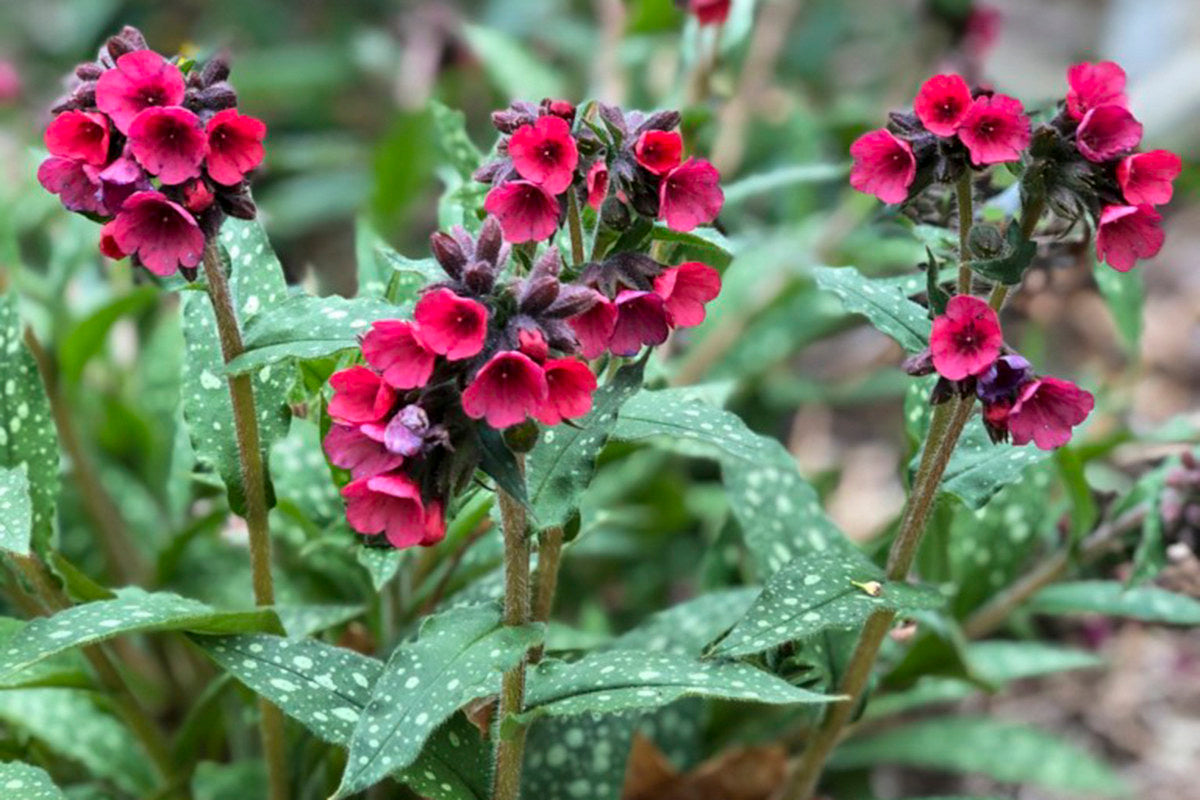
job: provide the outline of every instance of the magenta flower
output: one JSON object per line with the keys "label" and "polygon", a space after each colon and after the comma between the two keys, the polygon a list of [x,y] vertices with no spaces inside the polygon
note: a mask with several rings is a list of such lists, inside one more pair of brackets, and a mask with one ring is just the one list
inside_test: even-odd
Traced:
{"label": "magenta flower", "polygon": [[1082,63],[1071,66],[1067,73],[1068,89],[1066,104],[1069,115],[1079,121],[1092,109],[1105,105],[1127,106],[1127,98],[1125,94],[1126,74],[1120,66],[1110,61],[1094,63]]}
{"label": "magenta flower", "polygon": [[1160,225],[1162,217],[1152,206],[1143,204],[1136,206],[1124,206],[1110,205],[1103,209],[1096,235],[1096,256],[1121,272],[1130,271],[1138,259],[1152,258],[1159,252],[1166,237]]}
{"label": "magenta flower", "polygon": [[124,155],[115,159],[98,174],[100,184],[99,195],[105,215],[114,215],[119,212],[126,199],[136,192],[149,190],[153,188],[145,172],[133,157]]}
{"label": "magenta flower", "polygon": [[549,354],[549,345],[544,335],[537,329],[523,327],[517,331],[518,350],[540,364],[546,360]]}
{"label": "magenta flower", "polygon": [[587,191],[588,195],[587,199],[588,205],[598,212],[608,194],[609,182],[609,173],[607,165],[603,160],[597,160],[590,168],[586,177]]}
{"label": "magenta flower", "polygon": [[101,114],[70,110],[60,114],[51,121],[44,134],[44,142],[51,155],[83,161],[95,167],[101,167],[107,163],[110,138],[109,130],[106,118]]}
{"label": "magenta flower", "polygon": [[362,339],[362,353],[368,364],[381,373],[385,382],[394,388],[404,390],[418,388],[427,384],[432,374],[436,358],[435,354],[424,342],[411,322],[399,320],[383,320],[374,322],[370,331]]}
{"label": "magenta flower", "polygon": [[428,349],[453,361],[460,360],[474,356],[482,350],[487,333],[488,312],[486,307],[472,299],[460,297],[448,288],[440,288],[423,295],[416,305],[414,314],[421,341]]}
{"label": "magenta flower", "polygon": [[207,151],[207,141],[198,118],[193,112],[181,107],[155,107],[146,109],[135,117],[128,129],[130,151],[142,166],[166,185],[174,185],[199,176]]}
{"label": "magenta flower", "polygon": [[985,373],[997,358],[1003,343],[1003,337],[996,312],[984,300],[968,295],[956,295],[948,302],[945,313],[934,320],[930,340],[930,347],[934,366],[938,373],[948,380],[960,380]]}
{"label": "magenta flower", "polygon": [[111,235],[120,251],[129,254],[136,254],[141,263],[154,274],[162,276],[171,275],[181,267],[194,267],[200,262],[205,244],[205,237],[195,219],[187,210],[155,191],[140,191],[127,198],[115,220]]}
{"label": "magenta flower", "polygon": [[560,211],[558,201],[542,187],[527,181],[512,181],[490,189],[485,199],[485,210],[496,216],[500,223],[505,241],[516,243],[531,241],[541,241],[551,236],[557,230]]}
{"label": "magenta flower", "polygon": [[441,516],[440,505],[434,514],[427,513],[418,485],[402,473],[393,472],[385,474],[359,478],[346,485],[341,492],[346,502],[347,518],[352,528],[362,534],[384,534],[392,547],[403,548],[434,543],[442,537],[437,533],[439,526],[444,535],[444,523],[439,523]]}
{"label": "magenta flower", "polygon": [[87,213],[102,214],[106,211],[99,194],[101,186],[97,170],[85,161],[52,156],[41,163],[37,172],[38,182],[49,192],[58,196],[65,208],[71,211]]}
{"label": "magenta flower", "polygon": [[128,254],[121,250],[115,239],[114,232],[116,224],[116,220],[112,220],[102,226],[98,244],[100,252],[105,256],[113,260],[120,260],[126,257]]}
{"label": "magenta flower", "polygon": [[1023,386],[1007,416],[1007,424],[1014,445],[1025,445],[1032,440],[1039,449],[1050,450],[1067,444],[1071,437],[1072,428],[1085,420],[1094,407],[1094,398],[1092,394],[1067,381],[1051,377],[1045,377],[1031,381]]}
{"label": "magenta flower", "polygon": [[670,229],[682,232],[690,231],[700,225],[712,222],[719,214],[724,202],[724,194],[719,184],[720,177],[716,168],[706,160],[690,158],[664,176],[659,187],[660,210],[659,217],[665,221]]}
{"label": "magenta flower", "polygon": [[958,130],[958,137],[968,149],[972,162],[979,166],[1015,161],[1019,160],[1021,151],[1029,144],[1031,137],[1031,124],[1020,101],[1007,95],[996,94],[975,99],[969,109]]}
{"label": "magenta flower", "polygon": [[1117,179],[1127,203],[1134,205],[1146,204],[1157,205],[1168,203],[1173,195],[1173,180],[1181,173],[1182,165],[1180,157],[1171,151],[1163,150],[1156,150],[1148,152],[1132,154],[1117,164]]}
{"label": "magenta flower", "polygon": [[915,97],[914,110],[920,120],[929,131],[939,136],[952,137],[967,115],[972,104],[972,98],[969,86],[963,78],[955,73],[931,76],[922,86]]}
{"label": "magenta flower", "polygon": [[899,203],[907,199],[909,188],[915,179],[916,161],[909,144],[885,129],[881,129],[861,135],[850,147],[850,153],[854,160],[850,175],[851,186],[863,193],[872,194],[884,203]]}
{"label": "magenta flower", "polygon": [[705,317],[705,304],[717,297],[721,287],[720,275],[713,267],[699,262],[687,262],[676,267],[667,269],[654,280],[654,289],[663,299],[669,322],[673,327],[689,327],[701,324]]}
{"label": "magenta flower", "polygon": [[635,356],[643,345],[659,345],[666,341],[670,330],[666,308],[662,297],[656,293],[632,290],[622,290],[615,300],[617,318],[608,346],[612,353],[621,356]]}
{"label": "magenta flower", "polygon": [[149,50],[139,50],[122,55],[117,59],[115,68],[107,70],[100,75],[96,85],[96,104],[100,111],[107,113],[119,131],[127,134],[135,117],[146,108],[160,106],[179,106],[184,99],[185,85],[183,76],[179,69],[157,53]]}
{"label": "magenta flower", "polygon": [[696,17],[700,25],[720,25],[725,23],[730,13],[732,0],[688,0],[689,11]]}
{"label": "magenta flower", "polygon": [[681,135],[675,131],[648,130],[641,134],[634,147],[635,158],[640,165],[657,176],[666,174],[681,164],[683,145]]}
{"label": "magenta flower", "polygon": [[537,410],[534,415],[538,421],[546,425],[557,425],[564,419],[574,419],[586,415],[592,408],[592,395],[597,387],[596,378],[586,364],[574,358],[548,360],[543,366],[548,389],[547,399]]}
{"label": "magenta flower", "polygon": [[580,351],[585,358],[595,359],[607,349],[617,323],[618,313],[616,305],[610,300],[597,294],[597,301],[586,311],[567,320],[580,344]]}
{"label": "magenta flower", "polygon": [[266,134],[266,125],[256,118],[238,113],[236,109],[231,108],[220,111],[209,120],[205,129],[208,147],[207,169],[209,177],[218,184],[234,185],[240,182],[246,174],[260,165],[264,157],[264,149],[262,142]]}
{"label": "magenta flower", "polygon": [[404,461],[404,456],[389,451],[384,444],[366,433],[358,426],[334,423],[324,438],[324,448],[329,457],[330,462],[339,468],[349,470],[353,478],[376,475],[401,467]]}
{"label": "magenta flower", "polygon": [[526,355],[517,351],[501,351],[492,357],[479,371],[462,395],[462,405],[466,414],[473,419],[483,418],[492,428],[501,429],[518,424],[537,412],[547,401],[549,390],[544,370]]}
{"label": "magenta flower", "polygon": [[1143,127],[1125,107],[1114,105],[1105,105],[1093,108],[1085,114],[1076,132],[1076,144],[1080,153],[1092,162],[1104,162],[1115,158],[1133,149],[1141,140]]}
{"label": "magenta flower", "polygon": [[514,166],[522,178],[539,185],[552,195],[559,195],[572,183],[579,156],[577,148],[568,123],[559,116],[547,115],[538,118],[535,123],[522,125],[513,133],[508,143],[508,150]]}
{"label": "magenta flower", "polygon": [[371,369],[363,366],[353,366],[334,373],[330,378],[330,384],[334,390],[334,395],[328,406],[328,412],[336,422],[353,425],[378,422],[388,415],[396,399],[396,394],[392,387]]}

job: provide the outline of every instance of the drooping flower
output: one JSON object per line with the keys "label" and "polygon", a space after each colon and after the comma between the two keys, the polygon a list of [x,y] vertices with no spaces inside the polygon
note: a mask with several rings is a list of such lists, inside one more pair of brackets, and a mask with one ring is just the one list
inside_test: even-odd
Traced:
{"label": "drooping flower", "polygon": [[674,131],[648,130],[641,134],[634,146],[635,158],[640,165],[652,173],[659,175],[666,174],[681,164],[683,144],[680,134]]}
{"label": "drooping flower", "polygon": [[438,500],[432,500],[425,504],[425,520],[423,536],[420,542],[420,546],[430,546],[436,544],[444,539],[446,532],[446,526],[443,503]]}
{"label": "drooping flower", "polygon": [[958,137],[968,149],[972,162],[980,166],[1019,160],[1021,151],[1029,144],[1031,137],[1031,124],[1020,101],[1007,95],[997,94],[975,98],[958,130]]}
{"label": "drooping flower", "polygon": [[689,327],[701,324],[705,317],[705,305],[718,296],[721,286],[720,274],[713,268],[700,262],[687,262],[678,266],[667,269],[654,280],[654,289],[663,299],[670,324],[675,327]]}
{"label": "drooping flower", "polygon": [[956,295],[949,300],[945,313],[934,320],[930,340],[930,347],[934,365],[940,375],[949,380],[960,380],[985,373],[999,355],[1003,337],[996,312],[984,300],[968,295]]}
{"label": "drooping flower", "polygon": [[422,343],[435,353],[443,355],[452,362],[474,356],[482,350],[487,333],[488,312],[486,307],[472,299],[460,297],[449,289],[440,288],[423,295],[417,304],[414,313]]}
{"label": "drooping flower", "polygon": [[1105,162],[1120,156],[1136,147],[1141,140],[1143,127],[1125,107],[1114,105],[1103,105],[1091,109],[1084,116],[1076,132],[1076,144],[1079,151],[1087,159],[1094,162]]}
{"label": "drooping flower", "polygon": [[330,378],[330,384],[334,390],[334,394],[328,405],[328,413],[337,422],[354,425],[378,422],[388,415],[396,399],[396,394],[392,387],[375,372],[367,367],[357,365],[336,372]]}
{"label": "drooping flower", "polygon": [[961,76],[956,74],[944,74],[931,77],[921,87],[916,96],[914,103],[914,110],[918,117],[928,130],[936,135],[946,137],[953,136],[967,115],[972,104],[972,98],[969,86]]}
{"label": "drooping flower", "polygon": [[404,390],[422,387],[429,381],[435,365],[436,355],[424,342],[411,322],[402,320],[381,320],[373,323],[370,331],[362,339],[362,350],[365,361],[382,374],[384,381],[394,388]]}
{"label": "drooping flower", "polygon": [[1127,203],[1134,205],[1146,204],[1159,205],[1169,202],[1173,194],[1172,183],[1182,170],[1182,163],[1178,154],[1165,150],[1156,150],[1147,152],[1132,154],[1117,164],[1117,179]]}
{"label": "drooping flower", "polygon": [[418,485],[403,473],[391,472],[386,474],[362,477],[352,481],[342,489],[342,496],[346,501],[347,519],[354,530],[364,534],[384,534],[392,547],[403,548],[423,544],[428,537],[426,511]]}
{"label": "drooping flower", "polygon": [[1125,93],[1126,75],[1123,69],[1114,62],[1106,61],[1095,63],[1082,63],[1071,66],[1067,71],[1068,91],[1066,97],[1066,104],[1069,115],[1079,121],[1092,109],[1105,105],[1127,106],[1127,98]]}
{"label": "drooping flower", "polygon": [[87,213],[103,213],[105,209],[99,195],[101,186],[96,169],[84,161],[56,156],[51,156],[41,163],[37,172],[38,182],[49,192],[58,196],[64,207],[71,211]]}
{"label": "drooping flower", "polygon": [[114,219],[102,226],[98,244],[100,252],[107,257],[114,260],[124,259],[127,255],[119,246],[116,242],[113,232],[117,221]]}
{"label": "drooping flower", "polygon": [[517,351],[501,351],[492,357],[479,371],[463,393],[462,404],[464,412],[473,419],[484,418],[489,426],[500,429],[518,424],[537,412],[547,400],[549,390],[543,369],[527,356]]}
{"label": "drooping flower", "polygon": [[121,251],[128,254],[136,254],[141,263],[154,274],[165,276],[172,274],[181,267],[194,267],[201,261],[205,244],[205,237],[195,219],[187,210],[155,191],[140,191],[130,196],[124,203],[116,218],[112,233],[115,242]]}
{"label": "drooping flower", "polygon": [[138,50],[121,55],[115,62],[115,68],[104,71],[96,82],[96,106],[109,116],[119,131],[126,134],[135,117],[146,108],[157,106],[178,106],[184,99],[185,85],[183,76],[179,69],[153,50]]}
{"label": "drooping flower", "polygon": [[729,16],[733,0],[688,0],[688,7],[690,11],[697,19],[700,25],[720,25],[725,23]]}
{"label": "drooping flower", "polygon": [[543,366],[548,389],[547,400],[533,413],[536,419],[546,425],[557,425],[564,419],[574,419],[586,415],[592,408],[592,395],[597,387],[596,378],[586,364],[574,358],[550,359]]}
{"label": "drooping flower", "polygon": [[577,147],[568,123],[561,117],[553,115],[540,116],[533,124],[522,125],[512,135],[508,144],[508,150],[515,168],[522,178],[539,185],[552,195],[559,195],[572,183],[579,156]]}
{"label": "drooping flower", "polygon": [[207,151],[207,140],[196,115],[183,107],[155,107],[144,110],[133,119],[128,130],[130,151],[141,165],[164,184],[174,185],[199,176]]}
{"label": "drooping flower", "polygon": [[560,211],[559,205],[555,198],[539,185],[526,181],[512,181],[495,187],[489,191],[485,199],[485,210],[498,218],[506,241],[513,243],[545,240],[557,230]]}
{"label": "drooping flower", "polygon": [[1017,391],[1031,376],[1031,366],[1028,360],[1017,354],[999,356],[986,372],[980,375],[976,387],[977,396],[986,404],[993,404],[1005,398],[1012,399]]}
{"label": "drooping flower", "polygon": [[617,322],[618,313],[616,305],[610,300],[597,294],[597,301],[586,311],[568,319],[568,323],[579,341],[580,351],[585,358],[595,359],[607,349]]}
{"label": "drooping flower", "polygon": [[330,462],[339,468],[349,470],[353,478],[377,475],[400,467],[404,461],[404,456],[389,451],[382,442],[376,440],[363,431],[360,426],[335,423],[330,428],[323,441],[324,448],[329,457]]}
{"label": "drooping flower", "polygon": [[73,110],[68,110],[55,117],[48,126],[44,135],[44,142],[51,155],[82,161],[96,167],[103,167],[108,161],[110,135],[107,120],[102,114]]}
{"label": "drooping flower", "polygon": [[1023,445],[1033,441],[1039,449],[1050,450],[1066,444],[1070,440],[1072,428],[1082,423],[1094,408],[1094,398],[1092,394],[1067,381],[1051,377],[1043,377],[1029,382],[1021,388],[1016,400],[1007,415],[1007,425],[1015,445]]}
{"label": "drooping flower", "polygon": [[719,172],[710,162],[700,159],[690,158],[664,176],[659,186],[659,217],[666,221],[668,227],[675,231],[686,232],[716,219],[724,203],[724,194],[719,184]]}
{"label": "drooping flower", "polygon": [[206,168],[213,181],[223,185],[234,185],[240,182],[246,174],[260,165],[264,157],[264,149],[262,142],[266,134],[266,125],[259,119],[246,115],[239,114],[237,110],[231,108],[220,111],[209,120],[205,129],[208,145]]}
{"label": "drooping flower", "polygon": [[623,290],[617,296],[615,302],[617,317],[608,346],[612,353],[621,356],[634,356],[645,345],[655,346],[664,343],[669,336],[670,328],[666,308],[662,297],[654,292]]}
{"label": "drooping flower", "polygon": [[909,144],[885,129],[881,129],[861,135],[850,147],[850,153],[854,160],[850,175],[851,186],[863,193],[872,194],[884,203],[899,203],[907,199],[908,189],[914,181],[916,172],[916,161]]}
{"label": "drooping flower", "polygon": [[1165,236],[1160,224],[1162,217],[1151,205],[1128,206],[1111,205],[1103,209],[1096,235],[1096,256],[1122,273],[1133,268],[1137,260],[1155,257],[1163,245]]}
{"label": "drooping flower", "polygon": [[591,167],[586,176],[588,205],[595,210],[599,211],[608,194],[609,182],[609,172],[606,162],[598,159]]}

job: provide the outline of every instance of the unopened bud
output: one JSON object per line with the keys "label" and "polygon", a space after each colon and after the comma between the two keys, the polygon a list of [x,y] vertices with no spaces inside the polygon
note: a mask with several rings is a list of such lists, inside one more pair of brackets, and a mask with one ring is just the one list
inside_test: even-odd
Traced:
{"label": "unopened bud", "polygon": [[527,420],[522,423],[508,428],[503,431],[503,438],[506,444],[514,453],[523,454],[531,451],[537,442],[540,430],[538,424],[531,420]]}

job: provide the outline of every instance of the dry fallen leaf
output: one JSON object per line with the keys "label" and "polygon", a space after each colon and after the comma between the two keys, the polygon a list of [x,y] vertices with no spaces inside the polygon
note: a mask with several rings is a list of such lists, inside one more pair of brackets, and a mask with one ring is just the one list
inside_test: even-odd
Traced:
{"label": "dry fallen leaf", "polygon": [[652,741],[638,734],[634,740],[624,786],[623,800],[768,800],[781,784],[786,772],[786,750],[780,745],[732,748],[722,752],[685,773],[679,773]]}

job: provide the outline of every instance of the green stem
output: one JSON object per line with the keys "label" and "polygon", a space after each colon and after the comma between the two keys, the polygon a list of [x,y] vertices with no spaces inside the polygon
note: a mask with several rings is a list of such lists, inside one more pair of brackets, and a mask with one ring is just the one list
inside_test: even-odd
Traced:
{"label": "green stem", "polygon": [[568,222],[571,245],[572,261],[572,266],[577,266],[585,262],[585,248],[582,229],[581,212],[576,191],[572,186],[567,192],[568,200]]}
{"label": "green stem", "polygon": [[[560,566],[564,535],[562,527],[554,526],[539,533],[538,559],[532,615],[533,622],[548,623],[553,609]],[[535,664],[539,662],[544,652],[544,645],[540,644],[531,652],[530,662]]]}
{"label": "green stem", "polygon": [[[254,597],[257,606],[274,605],[274,590],[271,572],[271,549],[266,492],[266,477],[251,377],[247,374],[230,375],[228,379],[246,506],[245,520],[248,528]],[[213,308],[224,360],[228,363],[243,353],[244,347],[226,275],[222,266],[217,243],[213,239],[206,247],[203,260],[208,292]],[[270,800],[289,800],[283,716],[279,709],[264,699],[259,698],[260,732],[268,769]]]}
{"label": "green stem", "polygon": [[970,262],[969,237],[974,218],[973,205],[973,190],[972,173],[969,167],[964,169],[956,185],[958,212],[958,220],[960,244],[960,257],[958,274],[957,289],[959,294],[967,294],[971,293],[972,273]]}

